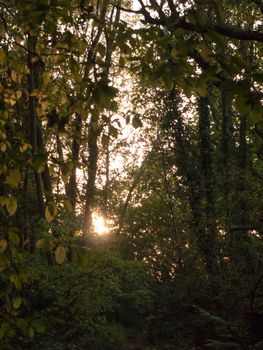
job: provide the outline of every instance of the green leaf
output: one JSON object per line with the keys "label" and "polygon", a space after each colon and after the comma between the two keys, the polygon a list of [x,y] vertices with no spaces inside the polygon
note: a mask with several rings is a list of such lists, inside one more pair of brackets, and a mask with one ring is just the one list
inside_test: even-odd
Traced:
{"label": "green leaf", "polygon": [[34,321],[32,324],[32,325],[38,334],[39,333],[44,333],[46,329],[46,326],[42,323],[41,323],[38,321]]}
{"label": "green leaf", "polygon": [[21,330],[24,335],[26,335],[28,327],[28,323],[27,320],[26,320],[23,318],[19,319],[17,319],[16,324],[17,327],[19,327],[17,328]]}
{"label": "green leaf", "polygon": [[221,35],[216,32],[211,31],[207,33],[207,36],[211,41],[216,43],[221,49],[225,49],[228,45],[227,46],[227,41],[225,36]]}
{"label": "green leaf", "polygon": [[21,306],[22,302],[22,298],[20,297],[15,297],[13,300],[13,306],[16,310],[17,309]]}
{"label": "green leaf", "polygon": [[45,154],[37,154],[39,155],[35,155],[33,159],[33,167],[38,173],[42,173],[44,171],[47,164],[47,155]]}
{"label": "green leaf", "polygon": [[0,255],[0,272],[2,272],[7,268],[10,266],[10,262],[9,260],[6,256],[2,255]]}
{"label": "green leaf", "polygon": [[65,200],[64,203],[65,210],[69,213],[72,213],[73,212],[73,208],[72,203],[70,200]]}
{"label": "green leaf", "polygon": [[73,164],[71,162],[67,162],[63,164],[62,163],[61,170],[61,175],[62,181],[65,183],[63,184],[67,184],[70,174],[71,175],[73,167]]}
{"label": "green leaf", "polygon": [[10,169],[6,178],[6,181],[8,185],[12,187],[16,187],[19,183],[21,181],[21,177],[20,170],[17,168],[13,168],[15,169]]}
{"label": "green leaf", "polygon": [[20,242],[20,238],[16,229],[12,229],[12,228],[9,230],[8,237],[11,243],[15,245],[15,246],[19,246]]}
{"label": "green leaf", "polygon": [[142,127],[143,125],[140,118],[138,117],[140,116],[135,115],[132,120],[132,124],[134,128]]}
{"label": "green leaf", "polygon": [[11,328],[10,324],[8,322],[4,321],[1,323],[0,332],[0,339],[1,339],[8,333]]}
{"label": "green leaf", "polygon": [[35,334],[34,329],[31,327],[29,327],[28,332],[28,336],[31,338],[33,338]]}
{"label": "green leaf", "polygon": [[58,264],[62,264],[65,260],[66,256],[66,251],[64,247],[60,245],[59,245],[56,250],[55,253],[55,257],[56,261]]}

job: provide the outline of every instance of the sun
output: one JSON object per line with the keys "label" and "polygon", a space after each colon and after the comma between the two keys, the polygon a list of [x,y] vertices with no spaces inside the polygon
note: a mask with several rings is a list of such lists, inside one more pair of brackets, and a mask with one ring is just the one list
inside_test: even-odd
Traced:
{"label": "sun", "polygon": [[99,235],[104,235],[108,233],[109,233],[110,230],[104,217],[101,215],[95,212],[92,215],[93,226],[94,228],[94,232]]}

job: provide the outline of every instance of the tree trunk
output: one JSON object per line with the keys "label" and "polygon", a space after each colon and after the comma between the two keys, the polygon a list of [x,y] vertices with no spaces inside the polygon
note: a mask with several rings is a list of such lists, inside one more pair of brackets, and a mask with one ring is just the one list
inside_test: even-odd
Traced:
{"label": "tree trunk", "polygon": [[74,213],[75,213],[77,202],[77,182],[76,171],[77,165],[79,161],[80,148],[80,144],[78,140],[81,134],[81,130],[82,120],[81,116],[78,114],[76,114],[74,122],[74,135],[71,148],[71,158],[73,165],[68,185],[66,187],[66,193],[69,200],[71,201],[73,208]]}
{"label": "tree trunk", "polygon": [[200,247],[203,252],[207,267],[210,271],[214,271],[217,264],[217,234],[215,208],[215,186],[213,164],[214,166],[213,155],[213,150],[210,132],[210,115],[208,105],[208,97],[199,97],[199,134],[200,156],[201,191],[204,193],[203,198],[203,205],[204,223],[202,236],[200,240]]}
{"label": "tree trunk", "polygon": [[[34,57],[33,53],[35,50],[36,42],[36,38],[28,34],[28,65],[29,71],[28,80],[29,102],[29,120],[30,140],[32,148],[32,154],[34,158],[38,153],[37,130],[37,123],[36,102],[36,97],[31,95],[32,91],[36,88],[35,79],[35,74],[36,74],[34,65],[32,62],[33,57]],[[37,196],[39,209],[39,213],[40,217],[44,217],[44,200],[43,185],[41,176],[35,169],[34,172],[35,181]]]}

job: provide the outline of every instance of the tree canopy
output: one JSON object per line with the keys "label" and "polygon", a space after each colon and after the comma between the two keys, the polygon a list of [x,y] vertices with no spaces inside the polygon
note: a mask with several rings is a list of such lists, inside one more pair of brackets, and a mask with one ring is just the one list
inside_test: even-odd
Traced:
{"label": "tree canopy", "polygon": [[263,294],[262,193],[263,185],[263,95],[262,24],[263,4],[261,0],[79,0],[12,0],[0,2],[0,344],[0,349],[83,350],[262,349]]}

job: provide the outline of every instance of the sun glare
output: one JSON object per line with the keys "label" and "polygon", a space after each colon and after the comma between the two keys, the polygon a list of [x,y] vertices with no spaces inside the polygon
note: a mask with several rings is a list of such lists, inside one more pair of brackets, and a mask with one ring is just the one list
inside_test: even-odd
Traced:
{"label": "sun glare", "polygon": [[108,226],[107,225],[105,218],[97,213],[93,213],[92,215],[94,230],[95,233],[99,235],[104,235],[108,233],[109,233],[110,230]]}

